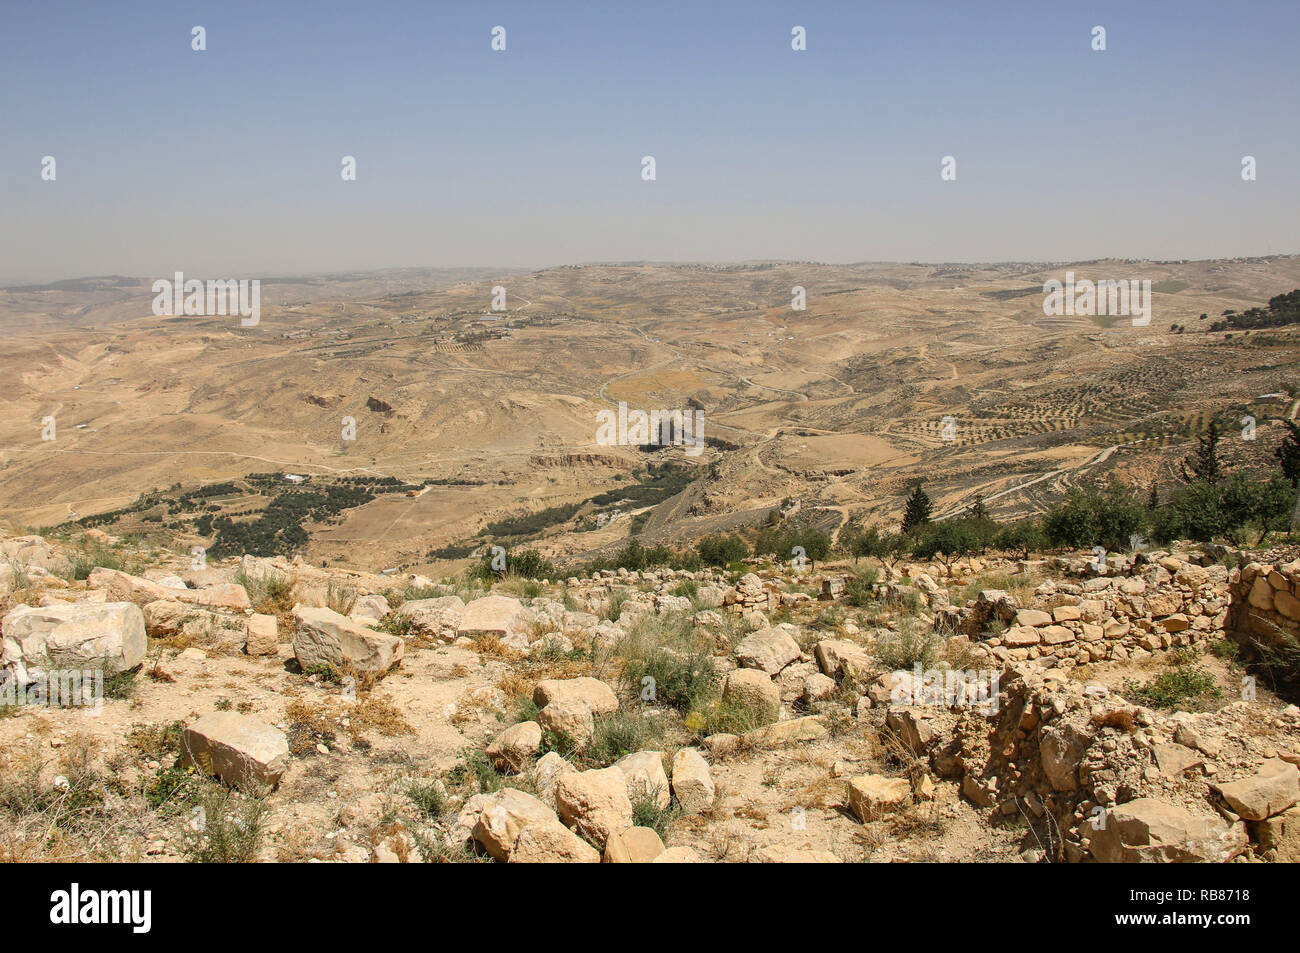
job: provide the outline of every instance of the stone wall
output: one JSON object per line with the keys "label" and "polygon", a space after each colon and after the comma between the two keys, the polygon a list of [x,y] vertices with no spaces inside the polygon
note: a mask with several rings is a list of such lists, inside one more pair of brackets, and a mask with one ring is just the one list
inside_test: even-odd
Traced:
{"label": "stone wall", "polygon": [[[1168,556],[1138,569],[1134,575],[1096,577],[1075,583],[1050,580],[1037,588],[1031,607],[1017,607],[1002,591],[985,591],[965,613],[963,628],[975,641],[971,652],[1007,662],[1040,660],[1063,668],[1104,660],[1141,659],[1153,652],[1197,643],[1222,635],[1228,608],[1228,570],[1222,566],[1201,567]],[[993,618],[1007,626],[990,638],[980,640]]]}
{"label": "stone wall", "polygon": [[1274,565],[1253,562],[1231,573],[1230,582],[1232,601],[1227,622],[1228,630],[1243,644],[1257,641],[1274,646],[1287,639],[1300,639],[1300,558],[1284,564]]}

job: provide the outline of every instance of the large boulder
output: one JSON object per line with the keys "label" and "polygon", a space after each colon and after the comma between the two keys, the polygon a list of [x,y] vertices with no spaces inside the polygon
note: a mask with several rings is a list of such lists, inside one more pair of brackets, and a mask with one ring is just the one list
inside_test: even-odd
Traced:
{"label": "large boulder", "polygon": [[652,798],[659,808],[667,808],[671,801],[669,782],[663,764],[663,753],[655,751],[640,751],[622,757],[613,765],[623,772],[627,780],[628,797],[634,802],[643,798]]}
{"label": "large boulder", "polygon": [[150,602],[142,607],[148,636],[155,638],[183,637],[188,643],[201,648],[244,647],[248,639],[249,620],[244,615],[219,612],[169,599]]}
{"label": "large boulder", "polygon": [[1078,787],[1078,767],[1085,752],[1092,743],[1093,737],[1085,727],[1067,722],[1063,722],[1043,729],[1041,733],[1040,756],[1043,771],[1054,790],[1064,792],[1075,791]]}
{"label": "large boulder", "polygon": [[575,750],[580,750],[586,747],[594,735],[595,728],[594,719],[590,707],[583,701],[575,699],[558,699],[541,708],[537,716],[537,722],[541,731],[564,737]]}
{"label": "large boulder", "polygon": [[225,784],[249,788],[277,786],[289,763],[289,746],[285,733],[253,716],[227,711],[211,713],[202,717],[182,732],[182,761],[203,773],[218,776]]}
{"label": "large boulder", "polygon": [[428,599],[414,600],[405,603],[397,610],[399,615],[409,618],[412,622],[411,633],[414,635],[446,642],[454,641],[466,605],[459,597],[454,595]]}
{"label": "large boulder", "polygon": [[461,813],[459,823],[461,827],[470,826],[473,837],[494,859],[510,862],[520,836],[528,827],[556,822],[556,813],[536,797],[513,788],[503,788],[491,794],[472,798]]}
{"label": "large boulder", "polygon": [[491,595],[473,601],[467,604],[461,614],[457,629],[457,637],[496,636],[502,638],[524,634],[525,626],[521,617],[523,609],[522,603],[516,598],[497,595]]}
{"label": "large boulder", "polygon": [[559,817],[585,839],[603,849],[611,834],[633,825],[632,804],[627,794],[627,780],[622,771],[616,767],[562,774],[556,788],[556,800]]}
{"label": "large boulder", "polygon": [[1300,801],[1300,769],[1278,757],[1264,762],[1254,775],[1235,781],[1216,785],[1215,789],[1223,798],[1234,813],[1247,820],[1261,821],[1285,811]]}
{"label": "large boulder", "polygon": [[1217,816],[1191,813],[1180,806],[1147,797],[1109,808],[1100,830],[1090,831],[1090,852],[1100,862],[1225,862],[1244,849],[1249,839],[1241,823],[1230,825]]}
{"label": "large boulder", "polygon": [[600,863],[602,854],[555,818],[525,826],[516,840],[509,859],[511,863]]}
{"label": "large boulder", "polygon": [[296,605],[292,611],[297,625],[293,640],[294,654],[304,672],[320,666],[328,665],[339,672],[351,671],[364,676],[381,676],[403,660],[404,642],[398,637],[367,628],[328,608]]}
{"label": "large boulder", "polygon": [[780,688],[767,673],[759,669],[736,669],[726,675],[723,686],[723,703],[750,713],[756,720],[756,726],[774,722],[779,715],[781,703]]}
{"label": "large boulder", "polygon": [[815,645],[814,654],[819,666],[825,675],[835,679],[845,676],[862,679],[872,670],[873,662],[870,656],[864,648],[856,643],[845,640],[833,639],[824,639]]}
{"label": "large boulder", "polygon": [[1274,852],[1276,862],[1287,863],[1300,862],[1300,807],[1296,807],[1263,821],[1252,822],[1250,826],[1259,845],[1267,852]]}
{"label": "large boulder", "polygon": [[139,607],[129,602],[71,604],[43,607],[18,606],[9,612],[3,619],[3,641],[0,645],[0,665],[9,670],[19,683],[27,684],[53,670],[94,669],[114,674],[133,668],[143,661],[147,646],[144,618]]}
{"label": "large boulder", "polygon": [[487,747],[486,754],[498,770],[518,772],[538,753],[542,739],[542,729],[538,723],[533,721],[524,721],[511,726],[500,733]]}
{"label": "large boulder", "polygon": [[233,609],[250,609],[251,603],[243,586],[231,583],[218,584],[195,590],[166,586],[117,570],[99,567],[92,570],[87,579],[88,586],[107,590],[111,598],[142,605],[159,600],[172,600],[194,605]]}
{"label": "large boulder", "polygon": [[532,773],[538,797],[547,805],[555,807],[555,793],[559,778],[565,774],[577,772],[577,768],[555,751],[550,751],[537,760]]}
{"label": "large boulder", "polygon": [[576,701],[585,704],[593,715],[607,714],[616,711],[619,707],[618,699],[610,687],[598,679],[589,676],[569,679],[546,679],[538,682],[534,689],[533,702],[543,708],[556,701]]}
{"label": "large boulder", "polygon": [[787,665],[801,657],[801,651],[792,634],[798,631],[794,626],[784,624],[758,630],[745,637],[737,646],[735,652],[737,660],[742,667],[762,670],[770,676],[776,674]]}
{"label": "large boulder", "polygon": [[377,594],[368,594],[357,597],[348,614],[353,620],[365,624],[371,624],[376,623],[390,613],[391,609],[387,600],[384,596]]}
{"label": "large boulder", "polygon": [[812,715],[776,722],[745,733],[742,737],[746,744],[764,747],[773,747],[791,744],[820,741],[829,737],[829,731],[822,722],[822,716]]}
{"label": "large boulder", "polygon": [[665,846],[655,830],[644,827],[630,827],[615,833],[607,841],[603,858],[605,863],[650,863],[665,852]]}

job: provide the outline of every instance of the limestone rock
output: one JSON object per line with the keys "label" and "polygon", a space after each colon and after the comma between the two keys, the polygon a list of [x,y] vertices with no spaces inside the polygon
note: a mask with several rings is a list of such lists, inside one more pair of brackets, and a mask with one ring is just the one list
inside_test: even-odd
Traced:
{"label": "limestone rock", "polygon": [[537,721],[542,731],[564,737],[577,749],[585,748],[595,733],[594,719],[590,708],[583,700],[562,698],[551,702],[542,708],[537,715]]}
{"label": "limestone rock", "polygon": [[619,709],[618,700],[612,689],[601,680],[590,677],[580,677],[571,679],[548,679],[539,681],[535,687],[533,697],[534,703],[543,708],[558,700],[582,702],[594,715],[609,714]]}
{"label": "limestone rock", "polygon": [[627,779],[617,766],[565,774],[560,777],[556,789],[556,802],[560,818],[586,840],[603,848],[612,834],[632,825],[632,805],[627,793]]}
{"label": "limestone rock", "polygon": [[276,619],[273,615],[259,614],[255,613],[248,618],[247,637],[245,647],[247,654],[257,656],[278,654],[278,628]]}
{"label": "limestone rock", "polygon": [[770,676],[774,675],[787,665],[799,658],[801,654],[798,644],[792,636],[792,631],[797,631],[792,625],[763,628],[745,637],[736,647],[735,654],[740,666],[762,670]]}
{"label": "limestone rock", "polygon": [[399,615],[411,620],[411,633],[418,637],[423,637],[449,643],[455,639],[466,604],[456,595],[428,599],[414,600],[404,603],[397,611]]}
{"label": "limestone rock", "polygon": [[851,779],[848,784],[848,807],[864,823],[881,818],[883,815],[904,810],[911,802],[912,796],[911,785],[906,779],[885,777],[880,775],[867,775]]}
{"label": "limestone rock", "polygon": [[[477,796],[482,799],[472,806],[469,802],[461,813],[461,824],[473,819],[472,835],[495,859],[508,862],[523,831],[530,826],[556,822],[556,812],[531,795],[513,788],[503,788],[491,794]],[[466,817],[467,812],[472,812],[476,817]]]}
{"label": "limestone rock", "polygon": [[523,634],[524,626],[521,616],[523,609],[522,603],[516,598],[497,595],[491,595],[472,601],[464,606],[456,631],[457,637],[471,637],[489,635],[504,637]]}
{"label": "limestone rock", "polygon": [[1238,853],[1248,844],[1243,824],[1230,825],[1217,816],[1192,814],[1180,806],[1147,797],[1109,808],[1101,829],[1091,832],[1090,852],[1100,862],[1225,862]]}
{"label": "limestone rock", "polygon": [[533,721],[524,721],[511,726],[500,733],[496,737],[486,749],[486,754],[498,770],[518,772],[538,753],[542,739],[542,729],[538,723]]}
{"label": "limestone rock", "polygon": [[663,766],[663,753],[655,751],[641,751],[621,757],[614,765],[623,772],[627,780],[627,790],[629,798],[635,803],[640,798],[651,797],[659,808],[667,808],[671,802],[670,788],[668,778]]}
{"label": "limestone rock", "polygon": [[517,839],[509,858],[510,863],[600,863],[602,854],[555,818],[524,826]]}
{"label": "limestone rock", "polygon": [[657,832],[650,828],[642,827],[630,827],[612,834],[607,842],[603,858],[605,863],[650,863],[665,852],[665,847]]}
{"label": "limestone rock", "polygon": [[728,673],[724,680],[723,691],[723,702],[740,708],[756,717],[759,725],[775,721],[780,711],[781,696],[779,687],[766,672],[759,669],[737,669]]}
{"label": "limestone rock", "polygon": [[1215,790],[1222,796],[1234,813],[1247,820],[1260,821],[1285,811],[1300,801],[1300,769],[1279,758],[1266,760],[1254,775],[1240,780],[1216,785]]}
{"label": "limestone rock", "polygon": [[9,670],[20,684],[27,684],[53,670],[101,670],[108,674],[119,673],[135,667],[143,661],[147,645],[144,618],[139,606],[126,602],[110,603],[83,603],[44,607],[18,606],[5,615],[2,625],[3,637],[0,649],[0,665]]}
{"label": "limestone rock", "polygon": [[367,628],[328,608],[297,605],[292,611],[297,624],[293,640],[294,654],[303,671],[327,664],[340,673],[350,670],[360,675],[382,676],[402,661],[405,643],[398,637]]}
{"label": "limestone rock", "polygon": [[825,675],[835,679],[845,676],[860,678],[866,675],[872,668],[872,660],[864,648],[856,643],[845,640],[833,639],[826,639],[817,643],[813,651],[818,664]]}
{"label": "limestone rock", "polygon": [[650,863],[699,863],[703,862],[695,850],[687,846],[678,846],[666,850]]}
{"label": "limestone rock", "polygon": [[696,748],[682,748],[672,758],[672,791],[685,813],[702,813],[712,807],[716,794],[716,789],[707,763]]}
{"label": "limestone rock", "polygon": [[192,765],[205,774],[215,775],[227,784],[240,787],[277,786],[290,761],[288,741],[285,733],[255,717],[230,711],[206,714],[182,732],[182,759],[185,764]]}

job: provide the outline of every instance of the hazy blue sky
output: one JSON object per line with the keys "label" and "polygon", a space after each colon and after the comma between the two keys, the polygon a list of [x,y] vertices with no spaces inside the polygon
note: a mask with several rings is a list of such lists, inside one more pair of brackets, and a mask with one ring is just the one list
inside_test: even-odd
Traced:
{"label": "hazy blue sky", "polygon": [[[1299,2],[1252,2],[769,2],[382,2],[66,3],[48,0],[0,7],[0,282],[95,274],[227,276],[393,266],[542,265],[604,260],[973,260],[1231,256],[1300,251]],[[491,52],[490,29],[506,26],[508,51]],[[807,27],[807,52],[791,51],[791,27]],[[1241,181],[1241,156],[1258,160],[1258,181]],[[656,156],[658,181],[642,182],[640,159]],[[943,155],[957,157],[957,181],[939,179]],[[357,158],[358,181],[339,178],[343,155]],[[1105,25],[1108,51],[1091,51],[1090,30]],[[207,28],[207,51],[190,50],[193,25]],[[56,182],[39,178],[45,154],[57,160]]]}

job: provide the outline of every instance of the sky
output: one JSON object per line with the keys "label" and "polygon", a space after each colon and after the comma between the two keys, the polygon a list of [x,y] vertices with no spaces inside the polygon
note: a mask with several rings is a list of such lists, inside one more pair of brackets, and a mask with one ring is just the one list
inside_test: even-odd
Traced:
{"label": "sky", "polygon": [[[730,0],[565,2],[165,2],[0,4],[0,284],[102,274],[232,277],[403,267],[540,267],[592,261],[975,261],[1233,257],[1300,252],[1299,2],[1141,2],[734,2]],[[1242,156],[1255,156],[1257,179],[1242,181]],[[806,28],[806,51],[790,48],[794,26]],[[341,178],[343,156],[356,159],[356,181]],[[207,50],[192,50],[192,27],[204,27]],[[506,51],[490,48],[495,25],[505,27]],[[655,157],[655,181],[642,179],[642,157]],[[1094,26],[1106,30],[1106,51],[1092,50]],[[956,179],[940,178],[944,156],[955,158]],[[55,180],[41,178],[45,156],[55,159]]]}

